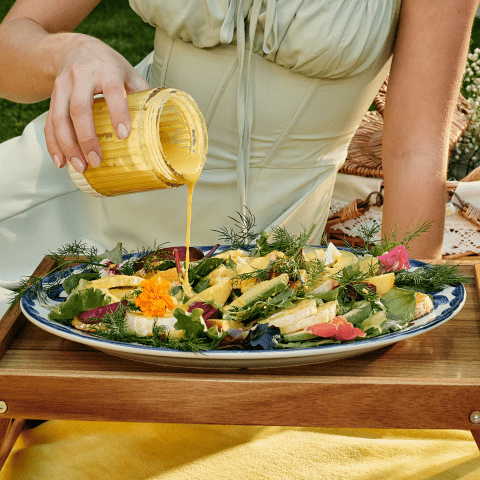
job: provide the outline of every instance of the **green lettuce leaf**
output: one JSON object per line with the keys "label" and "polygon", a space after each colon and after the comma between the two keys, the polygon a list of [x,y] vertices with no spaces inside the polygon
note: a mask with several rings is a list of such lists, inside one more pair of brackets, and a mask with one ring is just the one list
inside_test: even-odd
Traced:
{"label": "green lettuce leaf", "polygon": [[62,284],[64,290],[69,296],[79,284],[81,279],[84,279],[88,281],[94,280],[99,278],[99,273],[97,272],[91,273],[84,272],[77,274],[73,274],[66,278]]}
{"label": "green lettuce leaf", "polygon": [[414,319],[416,303],[414,291],[397,287],[392,287],[386,294],[382,296],[380,300],[386,309],[387,318],[401,325],[403,325]]}
{"label": "green lettuce leaf", "polygon": [[382,310],[374,313],[363,320],[358,324],[356,326],[364,331],[368,335],[380,335],[382,332],[382,325],[387,321],[387,317],[384,311]]}
{"label": "green lettuce leaf", "polygon": [[226,261],[222,258],[215,258],[205,257],[197,264],[191,265],[188,271],[188,278],[191,285],[194,286],[202,279],[212,271],[220,265]]}
{"label": "green lettuce leaf", "polygon": [[116,264],[120,264],[123,262],[122,251],[122,243],[119,242],[113,249],[109,251],[107,250],[102,254],[97,256],[95,260],[99,262],[104,259],[109,260]]}
{"label": "green lettuce leaf", "polygon": [[269,235],[266,231],[262,231],[260,237],[256,239],[256,242],[259,256],[264,256],[270,252],[272,251],[272,247],[268,244],[268,239]]}
{"label": "green lettuce leaf", "polygon": [[202,309],[193,309],[191,313],[186,312],[180,308],[176,308],[173,313],[174,317],[178,320],[173,327],[177,330],[183,330],[184,334],[182,338],[183,340],[188,341],[193,339],[199,336],[206,331],[206,327],[201,318],[203,311]]}
{"label": "green lettuce leaf", "polygon": [[48,316],[50,320],[54,320],[66,324],[76,316],[81,313],[88,310],[109,304],[110,300],[101,290],[90,288],[77,291],[68,297],[66,301],[60,304],[52,310]]}

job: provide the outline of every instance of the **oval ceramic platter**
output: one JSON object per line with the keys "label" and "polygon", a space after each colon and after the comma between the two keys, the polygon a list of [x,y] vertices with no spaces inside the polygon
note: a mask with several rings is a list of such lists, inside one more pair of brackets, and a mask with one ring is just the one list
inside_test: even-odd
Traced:
{"label": "oval ceramic platter", "polygon": [[[466,294],[464,286],[460,284],[443,289],[433,294],[434,310],[428,314],[413,321],[404,329],[374,338],[339,344],[328,344],[313,348],[291,349],[281,349],[269,351],[247,350],[213,350],[200,353],[189,352],[107,340],[49,320],[48,315],[50,311],[33,292],[29,291],[23,296],[20,303],[22,311],[29,320],[41,329],[60,337],[83,344],[106,353],[136,361],[156,364],[186,367],[211,368],[258,368],[290,366],[327,362],[360,355],[428,332],[446,322],[458,313],[464,305]],[[64,300],[63,290],[60,285],[48,299],[50,305],[54,306]],[[410,266],[414,269],[425,264],[411,259]],[[43,280],[47,284],[54,280],[54,275]],[[212,247],[199,247],[203,252],[208,252]]]}

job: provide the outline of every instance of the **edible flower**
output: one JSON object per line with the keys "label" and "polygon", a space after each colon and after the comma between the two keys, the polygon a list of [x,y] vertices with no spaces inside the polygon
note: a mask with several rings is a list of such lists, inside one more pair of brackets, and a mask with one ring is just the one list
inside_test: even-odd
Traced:
{"label": "edible flower", "polygon": [[178,303],[175,298],[170,295],[171,287],[171,283],[156,276],[148,280],[145,280],[141,285],[143,289],[139,296],[135,298],[135,303],[145,315],[153,317],[163,317],[167,312],[172,310]]}
{"label": "edible flower", "polygon": [[391,251],[378,257],[379,261],[387,272],[408,269],[409,267],[408,253],[403,245],[394,247]]}
{"label": "edible flower", "polygon": [[100,276],[100,278],[104,278],[108,276],[113,276],[121,273],[119,270],[120,265],[113,262],[107,259],[100,260],[100,264],[105,265],[105,268],[100,270],[99,272]]}
{"label": "edible flower", "polygon": [[341,341],[347,341],[352,340],[358,337],[364,337],[367,335],[359,328],[354,327],[350,322],[348,322],[345,316],[339,315],[334,318],[331,323],[322,323],[310,326],[311,327],[306,328],[306,331],[322,338],[330,338]]}

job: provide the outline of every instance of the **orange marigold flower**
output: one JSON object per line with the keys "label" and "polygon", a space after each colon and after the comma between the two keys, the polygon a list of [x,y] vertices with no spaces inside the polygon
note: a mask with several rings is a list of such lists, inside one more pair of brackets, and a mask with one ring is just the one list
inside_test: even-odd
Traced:
{"label": "orange marigold flower", "polygon": [[167,312],[172,310],[177,304],[176,300],[170,295],[171,289],[171,283],[158,277],[154,277],[141,283],[143,289],[140,295],[135,299],[135,303],[145,315],[153,317],[163,317]]}

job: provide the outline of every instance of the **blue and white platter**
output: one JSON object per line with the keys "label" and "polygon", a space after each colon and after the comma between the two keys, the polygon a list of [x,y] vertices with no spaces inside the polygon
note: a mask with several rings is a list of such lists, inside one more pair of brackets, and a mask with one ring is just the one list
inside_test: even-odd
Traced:
{"label": "blue and white platter", "polygon": [[[34,293],[29,290],[22,298],[20,304],[22,311],[31,322],[43,330],[62,338],[83,344],[106,353],[136,361],[162,365],[204,368],[258,368],[292,366],[334,361],[367,353],[381,348],[431,331],[449,320],[459,312],[465,303],[466,293],[463,284],[458,284],[433,293],[434,310],[428,314],[413,321],[404,329],[374,338],[339,344],[328,344],[313,348],[293,349],[279,349],[270,351],[246,350],[213,350],[200,353],[186,352],[165,348],[159,348],[142,345],[107,340],[49,320],[48,315],[50,311]],[[54,306],[65,299],[61,297],[62,290],[60,285],[48,300],[49,304]],[[421,261],[410,260],[410,268],[414,269],[424,265]],[[54,276],[43,279],[45,283],[51,283]],[[203,252],[208,252],[212,247],[199,247]]]}

